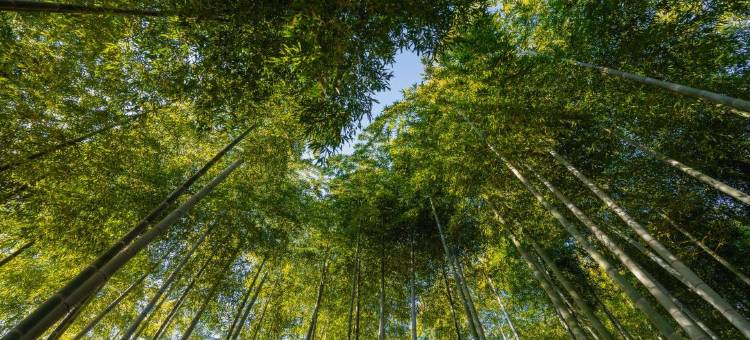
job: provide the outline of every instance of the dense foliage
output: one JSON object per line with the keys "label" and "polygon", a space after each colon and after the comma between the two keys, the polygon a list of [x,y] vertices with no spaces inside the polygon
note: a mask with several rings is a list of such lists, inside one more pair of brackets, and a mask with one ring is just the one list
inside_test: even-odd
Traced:
{"label": "dense foliage", "polygon": [[[61,13],[46,8],[30,11],[0,4],[0,75],[0,267],[0,331],[10,339],[24,319],[156,208],[177,187],[186,192],[163,206],[147,224],[153,232],[170,211],[180,214],[128,261],[96,285],[39,335],[55,338],[148,338],[189,336],[203,338],[407,338],[414,332],[419,338],[700,338],[748,338],[750,309],[750,211],[745,193],[750,192],[750,112],[596,71],[580,61],[740,98],[750,98],[750,4],[744,1],[567,1],[516,0],[497,3],[465,0],[385,1],[115,1],[102,8],[83,1]],[[387,87],[394,55],[404,48],[424,54],[425,78],[362,130],[352,155],[335,153],[371,112],[373,95]],[[237,160],[244,161],[191,209],[186,206],[221,172]],[[192,185],[182,185],[232,140],[237,141]],[[606,243],[570,206],[574,205],[614,242]],[[611,209],[590,188],[599,187],[624,210]],[[703,173],[696,177],[664,161],[665,156]],[[679,301],[674,309],[665,308],[669,297],[658,297],[657,290]],[[674,321],[678,313],[689,314],[688,321]],[[705,175],[722,184],[706,184]]]}

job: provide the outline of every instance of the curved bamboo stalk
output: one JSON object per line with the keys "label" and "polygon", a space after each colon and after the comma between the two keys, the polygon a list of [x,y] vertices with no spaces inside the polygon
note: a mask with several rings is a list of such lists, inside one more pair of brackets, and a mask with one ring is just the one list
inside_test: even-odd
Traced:
{"label": "curved bamboo stalk", "polygon": [[48,314],[61,308],[65,309],[64,303],[69,297],[98,272],[109,262],[130,244],[140,235],[166,210],[171,206],[199,179],[228,152],[248,135],[256,126],[251,126],[221,150],[199,170],[174,190],[130,231],[125,235],[87,267],[25,318],[18,323],[3,339],[14,339],[27,333],[33,329],[37,329],[41,334],[62,316],[53,316]]}
{"label": "curved bamboo stalk", "polygon": [[697,294],[716,309],[746,337],[750,338],[750,322],[746,319],[729,303],[699,277],[693,271],[656,239],[639,223],[634,219],[610,197],[600,189],[590,180],[579,171],[570,163],[553,150],[547,151],[557,160],[562,164],[613,211],[630,227],[631,227],[640,238],[660,256],[668,262],[676,271],[680,273],[690,285],[690,288]]}
{"label": "curved bamboo stalk", "polygon": [[99,285],[106,282],[110,277],[158,236],[166,232],[168,228],[178,221],[217,186],[221,183],[236,169],[242,164],[244,160],[238,160],[231,164],[198,192],[164,218],[152,228],[136,239],[126,248],[119,252],[104,265],[89,276],[83,283],[73,286],[74,290],[66,295],[56,295],[48,301],[58,302],[50,307],[46,304],[38,309],[39,313],[35,313],[3,336],[2,340],[33,339],[43,333],[69,310],[70,306],[74,306],[85,298]]}

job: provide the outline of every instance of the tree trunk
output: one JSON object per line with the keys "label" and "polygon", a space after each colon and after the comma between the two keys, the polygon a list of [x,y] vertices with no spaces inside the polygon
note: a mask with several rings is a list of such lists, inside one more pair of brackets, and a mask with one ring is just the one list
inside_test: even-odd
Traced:
{"label": "tree trunk", "polygon": [[321,274],[320,280],[317,293],[316,302],[311,319],[311,322],[304,340],[312,340],[315,338],[315,334],[319,312],[320,307],[325,287],[325,283],[327,268],[327,259],[324,259]]}
{"label": "tree trunk", "polygon": [[263,274],[263,275],[250,301],[247,306],[243,315],[235,329],[233,336],[232,334],[232,339],[235,340],[239,338],[249,315],[259,295],[266,280],[267,276],[267,272]]}
{"label": "tree trunk", "polygon": [[90,296],[80,303],[72,310],[68,314],[53,331],[48,337],[47,340],[56,340],[60,338],[64,333],[73,323],[80,314],[96,295],[101,289],[102,287],[100,286],[95,293],[91,294]]}
{"label": "tree trunk", "polygon": [[[592,221],[566,197],[547,181],[538,174],[535,173],[545,186],[585,225],[606,248],[616,255],[623,264],[646,288],[654,297],[669,313],[691,338],[698,339],[706,338],[706,334],[686,315],[680,309],[674,302],[673,298],[669,292],[661,286],[661,284],[646,271],[614,242]],[[527,186],[542,204],[548,207],[547,210],[555,209],[553,213],[560,223],[569,225],[572,234],[573,230],[581,239],[581,244],[585,243],[590,247],[590,243],[582,236],[578,230],[553,207],[548,202],[544,201],[542,197],[524,178],[522,181],[526,182]],[[648,306],[647,310],[650,310],[655,313],[649,304],[644,303],[643,306]],[[652,316],[652,320],[660,329],[664,326],[659,326]],[[513,168],[517,176],[524,177]],[[648,316],[651,312],[642,309]],[[638,306],[638,300],[633,300]]]}
{"label": "tree trunk", "polygon": [[4,336],[2,340],[34,338],[43,333],[69,310],[69,306],[74,306],[88,296],[95,288],[104,283],[115,273],[141,250],[147,246],[194,207],[197,203],[228,177],[230,173],[236,169],[242,164],[244,160],[238,160],[230,165],[199,191],[184,202],[181,206],[174,210],[153,227],[135,240],[126,248],[119,252],[104,265],[87,276],[84,282],[71,285],[71,291],[67,294],[56,294],[30,315]]}
{"label": "tree trunk", "polygon": [[268,255],[265,255],[263,259],[253,277],[250,285],[247,289],[243,297],[230,327],[225,338],[226,340],[230,339],[246,305],[255,285],[256,281],[266,262]]}
{"label": "tree trunk", "polygon": [[[149,302],[134,320],[121,338],[121,340],[128,340],[136,333],[142,322],[151,312],[160,300],[163,295],[175,287],[171,284],[181,276],[183,270],[196,251],[205,240],[211,229],[207,229],[198,239],[164,282],[156,293],[149,301]],[[210,262],[207,259],[206,262]]]}
{"label": "tree trunk", "polygon": [[414,233],[412,230],[412,236],[410,252],[410,306],[411,336],[412,340],[417,340],[417,324],[416,301],[415,283],[416,279],[415,271],[414,248]]}
{"label": "tree trunk", "polygon": [[562,314],[557,314],[565,324],[566,329],[570,332],[571,337],[574,339],[578,339],[578,337],[574,336],[568,325],[570,324],[575,325],[581,329],[586,331],[586,326],[578,316],[578,311],[573,306],[563,291],[561,290],[548,273],[543,264],[539,262],[536,256],[532,255],[534,263],[551,286],[554,291],[560,298],[563,303],[563,307],[572,318],[567,319],[563,319]]}
{"label": "tree trunk", "polygon": [[257,323],[256,322],[257,326],[253,332],[253,336],[251,337],[253,340],[256,339],[259,332],[263,325],[264,317],[265,317],[267,308],[277,289],[281,280],[281,275],[277,275],[277,279],[275,280],[274,285],[269,293],[267,298],[262,309],[260,317]]}
{"label": "tree trunk", "polygon": [[457,256],[453,257],[460,282],[460,288],[463,290],[472,319],[477,331],[478,339],[482,340],[486,338],[485,337],[484,330],[475,307],[471,293],[471,291],[467,285],[463,271],[463,267],[461,263],[457,258]]}
{"label": "tree trunk", "polygon": [[460,326],[457,317],[455,309],[455,304],[451,292],[448,278],[446,272],[445,266],[442,266],[441,271],[444,281],[446,287],[446,291],[449,303],[451,309],[452,321],[453,321],[457,337],[458,340],[462,339]]}
{"label": "tree trunk", "polygon": [[157,331],[153,337],[153,340],[157,340],[164,333],[179,309],[186,299],[188,295],[196,283],[196,279],[200,278],[210,262],[211,261],[205,261],[201,267],[196,275],[192,276],[187,286],[165,319],[162,323]]}
{"label": "tree trunk", "polygon": [[0,261],[0,267],[1,267],[9,262],[15,258],[27,249],[34,245],[35,241],[29,241],[18,249],[6,257],[1,260]]}
{"label": "tree trunk", "polygon": [[565,277],[556,264],[538,244],[532,238],[531,243],[533,248],[561,284],[565,290],[572,299],[585,318],[592,324],[598,335],[601,339],[614,340],[613,336],[611,334],[601,322],[589,305],[574,287],[572,283]]}
{"label": "tree trunk", "polygon": [[521,340],[514,325],[503,303],[498,291],[495,286],[494,283],[489,275],[486,275],[488,282],[493,293],[496,297],[499,304],[502,312],[510,327],[514,336],[515,340]]}
{"label": "tree trunk", "polygon": [[640,83],[659,87],[683,95],[702,99],[717,103],[741,110],[746,112],[750,112],[750,101],[745,100],[709,91],[698,89],[683,85],[639,75],[605,67],[577,61],[572,61],[575,65],[601,71],[602,73],[626,79]]}
{"label": "tree trunk", "polygon": [[196,314],[191,321],[188,327],[183,334],[180,339],[185,340],[189,339],[192,333],[200,320],[201,317],[211,301],[216,295],[221,285],[224,281],[227,275],[226,271],[227,272],[236,256],[235,252],[227,261],[227,262],[221,270],[221,278],[217,278],[215,283],[212,286],[210,290],[203,300]]}
{"label": "tree trunk", "polygon": [[385,249],[384,238],[381,234],[381,246],[380,269],[380,280],[379,291],[379,312],[378,335],[378,340],[385,340]]}
{"label": "tree trunk", "polygon": [[437,215],[436,210],[430,196],[429,200],[433,216],[437,226],[445,254],[446,260],[451,268],[458,288],[459,295],[461,299],[467,319],[470,331],[475,339],[479,339],[479,335],[469,306],[464,291],[461,286],[461,281],[451,253],[448,249],[447,243],[442,228],[442,226]]}
{"label": "tree trunk", "polygon": [[[691,287],[682,276],[664,260],[646,248],[638,242],[632,239],[620,231],[610,227],[610,230],[657,264],[674,277],[688,287]],[[685,306],[679,301],[677,299],[670,295],[670,297],[673,302],[681,311],[701,328],[707,335],[713,339],[718,339],[717,335]],[[664,291],[669,291],[658,282],[655,282],[655,285]]]}
{"label": "tree trunk", "polygon": [[[14,327],[3,339],[24,338],[32,329],[35,333],[43,333],[62,316],[67,308],[63,303],[75,292],[86,292],[79,288],[88,282],[95,274],[100,273],[102,268],[118,255],[140,235],[144,232],[149,225],[155,220],[180,197],[218,161],[252,131],[254,127],[250,127],[226,146],[193,175],[173,191],[129,232],[62,288]],[[210,188],[200,196],[194,195],[195,199],[191,204],[182,206],[173,212],[181,211],[177,216],[168,215],[161,221],[180,217],[184,209],[188,210],[204,196],[210,192],[214,186],[221,182],[223,178],[213,185],[208,184],[205,188]],[[233,164],[229,173],[240,164]],[[227,177],[227,173],[216,178]],[[107,276],[101,277],[105,282]]]}
{"label": "tree trunk", "polygon": [[15,0],[4,0],[0,2],[0,11],[29,12],[61,13],[74,14],[111,14],[148,17],[161,17],[169,15],[169,13],[154,10],[136,9],[127,9],[99,6],[89,6],[73,4],[65,4],[37,1]]}
{"label": "tree trunk", "polygon": [[[677,339],[680,337],[676,330],[671,326],[631,284],[620,275],[617,269],[610,263],[608,259],[592,246],[584,236],[554,207],[549,204],[530,184],[522,174],[509,162],[500,154],[492,144],[486,143],[488,147],[511,171],[514,175],[526,188],[578,242],[581,246],[597,263],[608,275],[626,294],[634,303],[651,321],[662,334],[668,339]],[[465,115],[464,118],[470,125],[475,134],[483,140],[488,140],[474,125]],[[488,201],[500,223],[505,223],[493,203]],[[615,251],[619,249],[614,243],[606,243],[607,246],[610,251]],[[670,299],[662,299],[659,301],[668,304],[672,304]],[[621,254],[627,256],[623,251],[618,256],[622,260]],[[635,275],[636,271],[629,268]],[[676,308],[666,308],[671,311]],[[646,287],[654,287],[652,284]],[[587,226],[591,229],[591,225]],[[636,275],[640,280],[640,276]]]}
{"label": "tree trunk", "polygon": [[609,310],[606,306],[598,297],[596,293],[591,286],[587,284],[592,291],[592,296],[595,301],[601,308],[603,312],[604,312],[623,338],[623,339],[628,340],[632,340],[633,338],[625,328],[613,314]]}
{"label": "tree trunk", "polygon": [[[713,188],[726,194],[746,204],[750,204],[750,195],[749,195],[703,173],[676,160],[672,159],[661,153],[629,137],[625,133],[616,130],[614,133],[615,134],[628,143],[649,154],[653,157],[679,170],[693,178],[698,180],[708,185]],[[613,133],[608,129],[604,129],[608,132]]]}
{"label": "tree trunk", "polygon": [[668,262],[690,284],[690,288],[716,309],[746,337],[750,338],[750,322],[746,319],[730,304],[714,290],[694,273],[691,269],[675,256],[646,230],[641,224],[637,222],[622,208],[611,198],[561,156],[553,150],[549,150],[550,154],[561,163],[575,176],[582,182],[629,226],[634,230],[639,237],[660,256]]}
{"label": "tree trunk", "polygon": [[355,296],[357,288],[357,276],[359,256],[359,237],[357,236],[355,251],[355,257],[353,266],[352,271],[352,285],[350,302],[348,318],[347,327],[347,339],[351,340],[352,332],[352,326],[353,316],[355,301]]}
{"label": "tree trunk", "polygon": [[[59,144],[51,146],[46,149],[18,159],[2,165],[0,165],[0,172],[2,172],[30,162],[43,157],[54,152],[73,146],[83,141],[110,130],[116,127],[128,126],[133,120],[141,116],[131,116],[127,117],[129,120],[122,123],[111,124],[79,137],[65,141]],[[0,0],[0,11],[3,11],[3,2],[5,1]],[[24,1],[15,1],[17,3]]]}
{"label": "tree trunk", "polygon": [[702,242],[695,237],[684,229],[679,226],[671,219],[666,215],[662,213],[659,213],[667,222],[684,235],[692,242],[703,250],[707,253],[718,262],[724,266],[728,270],[734,274],[742,281],[748,285],[750,285],[750,278],[742,273],[733,265],[712,250]]}
{"label": "tree trunk", "polygon": [[91,321],[84,327],[82,331],[77,334],[73,339],[76,340],[83,338],[94,327],[112,310],[136,287],[142,283],[146,277],[150,274],[150,270],[149,270],[133,283],[124,291],[111,303],[103,310]]}
{"label": "tree trunk", "polygon": [[354,336],[354,340],[359,340],[360,330],[360,314],[361,310],[360,305],[360,280],[361,276],[360,271],[361,264],[360,261],[359,254],[357,254],[356,265],[356,291],[355,295],[356,297],[355,313]]}
{"label": "tree trunk", "polygon": [[574,319],[573,315],[570,313],[558,294],[554,290],[551,283],[547,280],[538,264],[535,263],[528,253],[525,248],[516,238],[512,233],[510,236],[511,240],[531,270],[533,275],[540,284],[550,299],[554,307],[561,315],[563,322],[567,324],[570,331],[575,339],[587,339],[586,335]]}

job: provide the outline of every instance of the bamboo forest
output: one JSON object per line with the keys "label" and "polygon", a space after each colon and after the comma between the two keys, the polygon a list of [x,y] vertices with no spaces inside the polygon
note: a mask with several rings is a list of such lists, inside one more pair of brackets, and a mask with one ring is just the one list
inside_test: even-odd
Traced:
{"label": "bamboo forest", "polygon": [[[520,339],[750,339],[750,0],[0,0],[0,336],[3,340],[34,339]],[[393,91],[397,57],[406,52],[420,59],[420,81]],[[398,98],[380,106],[379,93],[394,91]]]}

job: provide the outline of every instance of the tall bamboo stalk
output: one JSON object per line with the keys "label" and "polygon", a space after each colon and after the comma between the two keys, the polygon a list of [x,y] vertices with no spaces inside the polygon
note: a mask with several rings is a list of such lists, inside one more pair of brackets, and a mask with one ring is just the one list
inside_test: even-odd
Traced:
{"label": "tall bamboo stalk", "polygon": [[628,226],[632,228],[639,237],[660,256],[668,262],[676,271],[680,273],[689,284],[691,289],[702,298],[716,309],[746,337],[750,338],[750,322],[746,319],[730,304],[711,287],[695,274],[695,272],[686,265],[662,244],[650,234],[646,228],[636,221],[608,195],[604,192],[570,163],[553,150],[549,150],[550,154],[563,165],[625,222]]}
{"label": "tall bamboo stalk", "polygon": [[263,325],[264,318],[266,314],[266,311],[271,301],[274,297],[274,295],[282,279],[280,274],[278,274],[273,286],[267,297],[261,312],[260,317],[257,322],[257,326],[254,330],[251,339],[256,340],[257,336]]}
{"label": "tall bamboo stalk", "polygon": [[465,291],[461,287],[461,281],[457,272],[457,268],[455,266],[455,262],[452,254],[449,250],[446,239],[444,235],[442,225],[439,220],[434,204],[430,196],[428,198],[434,219],[437,226],[447,262],[452,270],[454,278],[458,287],[458,291],[464,308],[468,323],[469,329],[475,339],[480,339],[478,331],[476,326],[465,295]]}
{"label": "tall bamboo stalk", "polygon": [[[597,263],[613,281],[617,285],[621,288],[630,299],[649,319],[664,336],[669,339],[677,339],[680,337],[676,330],[651,305],[619,272],[599,251],[595,249],[576,227],[571,224],[556,208],[552,206],[536,191],[519,171],[501,155],[491,143],[485,142],[488,148],[510,169],[513,174],[522,184],[551,215],[578,241],[581,246]],[[464,118],[477,136],[486,141],[487,139],[479,129],[465,115]],[[505,223],[496,208],[492,202],[488,201],[497,218],[501,223]],[[672,304],[671,299],[662,299],[662,303]],[[618,248],[612,244],[613,246],[610,250]],[[667,308],[670,312],[673,309]]]}
{"label": "tall bamboo stalk", "polygon": [[121,338],[121,340],[128,340],[133,336],[140,326],[142,322],[151,312],[164,294],[173,289],[172,283],[176,281],[178,277],[182,276],[182,271],[197,250],[204,241],[209,233],[212,229],[207,229],[191,247],[187,254],[183,258],[168,277],[162,284],[154,296],[149,301],[149,302],[130,325]]}
{"label": "tall bamboo stalk", "polygon": [[417,324],[416,301],[415,284],[416,279],[415,270],[414,249],[415,245],[414,236],[414,231],[412,230],[411,240],[410,255],[410,320],[411,336],[412,340],[417,340]]}
{"label": "tall bamboo stalk", "polygon": [[495,286],[490,276],[485,273],[485,276],[487,279],[490,287],[497,300],[505,319],[508,323],[514,336],[515,340],[520,340],[518,333],[504,305],[500,296],[499,292]]}
{"label": "tall bamboo stalk", "polygon": [[[691,338],[698,339],[708,338],[706,334],[688,317],[675,305],[669,292],[662,288],[656,280],[627,255],[622,249],[613,242],[589,219],[547,181],[540,177],[540,179],[547,188],[572,211],[580,221],[586,225],[603,244],[618,257],[621,261],[669,313]],[[594,248],[586,239],[561,213],[542,197],[540,193],[526,180],[521,173],[506,160],[506,164],[516,176],[536,198],[578,241],[600,264],[604,270],[614,270],[608,260]],[[636,293],[641,299],[632,299],[641,309],[667,337],[677,337],[676,331],[646,302]],[[635,290],[614,271],[611,277],[621,282],[620,286],[624,288],[626,292]]]}
{"label": "tall bamboo stalk", "polygon": [[146,277],[150,274],[150,269],[140,277],[134,282],[92,320],[74,337],[74,340],[77,340],[85,337],[88,332],[94,327],[112,310],[126,297],[127,297],[130,292],[143,282]]}
{"label": "tall bamboo stalk", "polygon": [[[659,152],[631,138],[625,133],[616,130],[614,133],[625,141],[655,158],[679,170],[693,178],[702,182],[717,190],[722,192],[746,204],[750,204],[750,195],[743,192],[696,169],[686,165]],[[612,133],[610,129],[605,129],[605,131]]]}
{"label": "tall bamboo stalk", "polygon": [[680,232],[688,238],[692,242],[704,251],[721,264],[728,270],[738,277],[743,282],[750,286],[750,278],[744,274],[737,268],[707,246],[686,230],[678,225],[670,218],[665,214],[660,212],[659,215],[665,219],[669,224]]}
{"label": "tall bamboo stalk", "polygon": [[165,319],[161,324],[159,328],[153,337],[153,340],[157,340],[164,333],[179,309],[182,305],[186,299],[196,282],[196,280],[201,278],[203,273],[207,267],[210,261],[205,261],[204,263],[196,274],[192,276],[187,286],[174,305]]}
{"label": "tall bamboo stalk", "polygon": [[385,340],[385,246],[384,237],[385,236],[381,235],[381,252],[380,261],[379,304],[379,311],[378,334],[378,340]]}
{"label": "tall bamboo stalk", "polygon": [[73,309],[68,314],[53,331],[48,337],[47,340],[56,340],[60,338],[65,332],[73,323],[82,312],[101,289],[100,285],[96,293],[92,294]]}
{"label": "tall bamboo stalk", "polygon": [[217,186],[221,183],[236,169],[242,164],[244,160],[238,160],[230,165],[199,191],[193,195],[179,207],[173,211],[153,227],[135,240],[131,244],[109,260],[106,264],[91,274],[83,283],[74,285],[72,291],[65,295],[56,295],[48,301],[57,302],[52,304],[45,304],[9,332],[3,336],[2,340],[27,339],[32,339],[43,333],[60,318],[70,310],[70,306],[74,306],[85,298],[97,287],[105,282],[124,265],[157,237],[167,231],[169,227],[178,221]]}
{"label": "tall bamboo stalk", "polygon": [[458,259],[457,256],[453,256],[455,264],[461,284],[458,288],[461,288],[465,294],[470,313],[477,330],[480,340],[485,338],[484,330],[474,304],[471,292],[466,282],[462,264]]}
{"label": "tall bamboo stalk", "polygon": [[[647,257],[656,263],[671,275],[677,279],[688,287],[691,287],[680,274],[664,260],[642,245],[638,242],[632,239],[620,231],[613,228],[609,228],[613,233],[621,238]],[[718,336],[713,331],[678,300],[675,297],[670,295],[670,297],[675,305],[687,316],[694,322],[712,339],[718,339]],[[662,290],[667,291],[658,281],[654,284]]]}
{"label": "tall bamboo stalk", "polygon": [[598,336],[602,339],[614,340],[611,334],[601,322],[589,305],[574,287],[572,283],[568,280],[557,266],[556,264],[540,246],[537,242],[532,239],[531,242],[532,247],[549,269],[550,269],[557,280],[563,287],[583,315],[592,325],[596,331]]}
{"label": "tall bamboo stalk", "polygon": [[448,300],[451,310],[451,314],[454,327],[458,340],[462,339],[460,326],[457,317],[455,309],[455,304],[451,293],[449,281],[446,272],[445,266],[441,266],[441,273],[443,277],[446,289]]}
{"label": "tall bamboo stalk", "polygon": [[247,306],[243,315],[235,329],[233,336],[232,334],[232,339],[235,340],[239,338],[244,327],[248,317],[253,308],[258,296],[262,289],[267,277],[268,272],[265,272],[262,277],[250,301]]}
{"label": "tall bamboo stalk", "polygon": [[206,309],[211,301],[216,295],[222,284],[227,276],[227,272],[231,265],[236,255],[236,251],[234,254],[230,256],[223,268],[221,270],[221,277],[216,280],[204,298],[196,314],[191,321],[188,327],[181,336],[181,340],[185,340],[189,339],[191,335],[201,318]]}
{"label": "tall bamboo stalk", "polygon": [[356,244],[355,249],[355,255],[354,262],[352,268],[352,285],[348,318],[347,327],[347,339],[351,340],[352,334],[352,330],[353,326],[352,324],[353,320],[353,316],[355,304],[355,296],[357,289],[358,284],[357,279],[358,266],[359,256],[359,237],[357,236]]}
{"label": "tall bamboo stalk", "polygon": [[[130,231],[82,271],[19,323],[7,334],[3,336],[3,340],[23,337],[33,329],[35,333],[43,333],[65,313],[59,309],[67,309],[64,304],[75,291],[83,291],[79,288],[96,274],[101,272],[101,268],[118,255],[141,234],[165,211],[171,206],[199,179],[228,152],[248,135],[254,128],[254,126],[247,129],[219,152],[193,175],[174,190]],[[214,188],[212,187],[201,196],[197,197],[195,201],[185,208],[189,208]],[[170,217],[166,216],[164,220]],[[176,218],[180,216],[172,216]]]}
{"label": "tall bamboo stalk", "polygon": [[563,320],[568,326],[575,339],[587,339],[586,335],[575,320],[573,315],[568,310],[561,298],[554,290],[551,282],[548,281],[539,267],[530,256],[524,246],[515,237],[512,233],[509,235],[511,240],[521,255],[521,256],[531,270],[533,275],[540,284],[550,299],[554,307],[561,315]]}
{"label": "tall bamboo stalk", "polygon": [[227,340],[231,337],[234,332],[234,330],[238,323],[244,309],[252,292],[257,279],[265,264],[269,255],[265,255],[263,259],[253,277],[251,282],[244,295],[239,306],[232,323],[225,337]]}
{"label": "tall bamboo stalk", "polygon": [[[127,121],[120,123],[110,124],[106,126],[85,134],[79,137],[64,141],[63,142],[49,147],[43,150],[26,156],[22,156],[18,159],[2,165],[0,165],[0,172],[2,172],[33,161],[43,157],[47,155],[74,145],[117,127],[123,127],[128,125],[135,119],[141,117],[139,114],[134,116],[129,116]],[[3,11],[3,3],[8,2],[6,1],[0,0],[0,11]],[[22,1],[9,1],[11,2],[24,2]]]}
{"label": "tall bamboo stalk", "polygon": [[659,87],[683,95],[707,100],[741,110],[746,112],[750,112],[750,101],[745,100],[713,92],[695,88],[636,74],[625,72],[610,68],[583,62],[575,61],[571,61],[574,65],[597,70],[605,74],[610,75],[648,85]]}
{"label": "tall bamboo stalk", "polygon": [[316,329],[320,306],[321,304],[324,292],[327,268],[328,264],[326,259],[324,259],[322,267],[320,281],[318,287],[316,301],[315,305],[311,319],[311,322],[304,340],[314,340],[315,336]]}

